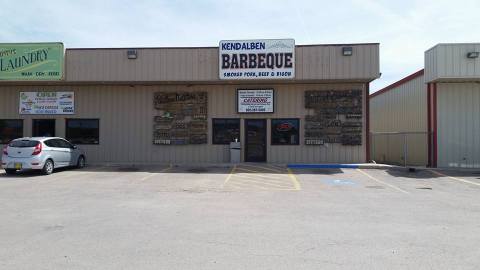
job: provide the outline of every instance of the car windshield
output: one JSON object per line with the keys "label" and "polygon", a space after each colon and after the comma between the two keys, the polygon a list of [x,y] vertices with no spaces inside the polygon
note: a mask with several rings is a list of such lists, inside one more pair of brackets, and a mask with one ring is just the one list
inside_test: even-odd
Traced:
{"label": "car windshield", "polygon": [[39,142],[40,141],[30,140],[14,140],[16,141],[12,141],[9,145],[11,147],[22,148],[35,147]]}

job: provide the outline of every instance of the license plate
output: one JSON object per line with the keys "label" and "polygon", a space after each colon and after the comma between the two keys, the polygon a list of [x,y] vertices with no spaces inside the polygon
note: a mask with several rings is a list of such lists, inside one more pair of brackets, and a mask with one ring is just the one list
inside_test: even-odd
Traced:
{"label": "license plate", "polygon": [[22,169],[22,163],[15,163],[14,165],[15,169],[20,170],[18,169]]}

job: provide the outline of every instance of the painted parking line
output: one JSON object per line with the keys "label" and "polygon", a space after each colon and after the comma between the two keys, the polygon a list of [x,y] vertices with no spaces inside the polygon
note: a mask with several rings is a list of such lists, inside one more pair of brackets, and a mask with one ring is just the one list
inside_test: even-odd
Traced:
{"label": "painted parking line", "polygon": [[402,193],[406,194],[410,194],[410,193],[396,186],[385,182],[369,174],[361,169],[357,169],[357,171],[361,173],[371,179],[379,183],[389,187]]}
{"label": "painted parking line", "polygon": [[271,171],[275,173],[283,173],[283,171],[281,169],[268,167],[266,166],[259,166],[248,164],[243,164],[240,166],[244,167],[248,167],[264,170]]}
{"label": "painted parking line", "polygon": [[301,190],[301,187],[299,182],[295,175],[293,173],[291,169],[289,168],[287,168],[288,174],[290,178],[291,178],[293,183],[296,190]]}
{"label": "painted parking line", "polygon": [[254,190],[267,190],[271,191],[286,190],[292,191],[301,190],[300,184],[292,172],[292,171],[287,168],[275,167],[252,164],[240,164],[234,166],[224,182],[222,187],[227,189]]}
{"label": "painted parking line", "polygon": [[73,170],[71,171],[66,171],[56,172],[52,173],[54,174],[41,176],[42,177],[38,183],[40,183],[44,184],[66,179],[66,178],[70,178],[84,175],[89,174],[96,173],[99,171],[93,171],[91,170],[87,171],[83,171]]}
{"label": "painted parking line", "polygon": [[[279,179],[278,173],[273,174],[269,172],[265,172],[247,169],[241,168],[242,167],[237,167],[236,170],[237,174],[250,175],[255,175],[256,179],[257,178],[274,179],[273,180]],[[281,174],[285,174],[287,172],[285,172]]]}
{"label": "painted parking line", "polygon": [[235,171],[236,167],[236,165],[234,165],[232,169],[224,182],[222,186],[223,189],[227,184],[233,175]]}
{"label": "painted parking line", "polygon": [[166,168],[159,171],[160,172],[152,173],[148,173],[150,174],[144,177],[137,181],[142,182],[148,180],[148,179],[157,175],[161,173],[163,173],[168,171],[173,168],[173,165],[171,164],[170,163],[169,167]]}
{"label": "painted parking line", "polygon": [[428,170],[431,172],[439,176],[448,178],[452,180],[469,184],[477,186],[480,186],[480,183],[478,183],[464,179],[451,176],[441,173],[437,171],[432,170]]}

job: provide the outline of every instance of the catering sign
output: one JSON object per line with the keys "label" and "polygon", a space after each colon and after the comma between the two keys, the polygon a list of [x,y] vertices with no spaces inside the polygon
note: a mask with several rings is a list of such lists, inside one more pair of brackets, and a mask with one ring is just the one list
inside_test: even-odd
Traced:
{"label": "catering sign", "polygon": [[223,80],[249,80],[272,79],[291,79],[295,77],[295,43],[294,39],[267,39],[263,40],[228,40],[220,41],[219,46],[219,78]]}
{"label": "catering sign", "polygon": [[62,43],[0,43],[0,80],[13,80],[17,81],[30,80],[61,80],[63,77],[64,55],[64,47]]}
{"label": "catering sign", "polygon": [[19,114],[38,114],[55,115],[70,114],[74,114],[74,92],[20,92]]}
{"label": "catering sign", "polygon": [[238,113],[274,113],[274,89],[261,89],[257,90],[247,89],[239,89],[237,92],[237,98],[238,102],[237,105]]}

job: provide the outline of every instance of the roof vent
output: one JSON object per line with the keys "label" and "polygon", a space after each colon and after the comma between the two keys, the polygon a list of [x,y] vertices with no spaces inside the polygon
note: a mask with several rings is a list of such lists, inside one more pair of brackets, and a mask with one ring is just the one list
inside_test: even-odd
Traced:
{"label": "roof vent", "polygon": [[353,54],[353,47],[342,47],[342,55],[345,56],[352,56]]}
{"label": "roof vent", "polygon": [[129,49],[128,51],[127,49],[127,58],[130,59],[137,59],[137,50],[133,49]]}

